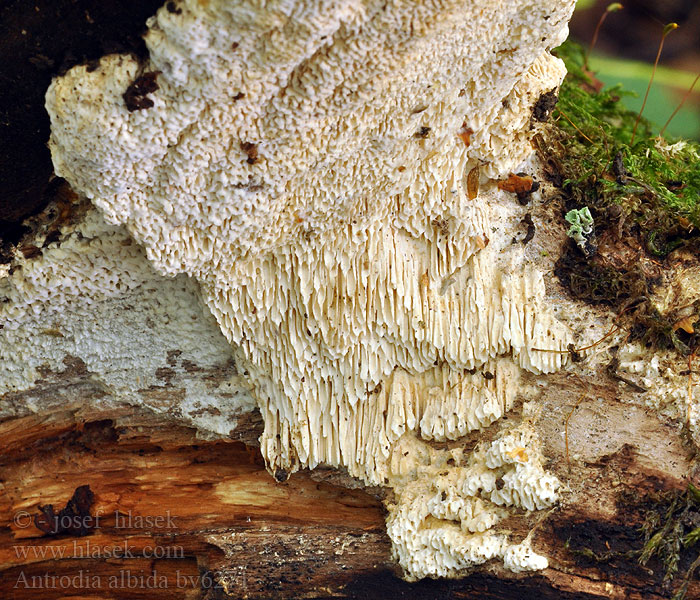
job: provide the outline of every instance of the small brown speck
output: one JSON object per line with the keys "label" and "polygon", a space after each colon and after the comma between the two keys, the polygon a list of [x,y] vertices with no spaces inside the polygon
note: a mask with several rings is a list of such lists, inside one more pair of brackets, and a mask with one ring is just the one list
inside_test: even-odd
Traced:
{"label": "small brown speck", "polygon": [[431,130],[431,128],[426,126],[422,126],[414,135],[415,138],[422,139],[426,139],[429,134]]}
{"label": "small brown speck", "polygon": [[613,172],[616,177],[616,182],[621,185],[625,185],[627,182],[627,178],[628,174],[624,164],[624,156],[622,151],[619,151],[615,156],[613,163]]}
{"label": "small brown speck", "polygon": [[440,232],[443,236],[448,236],[450,232],[449,229],[449,221],[442,217],[437,217],[431,220],[431,225]]}
{"label": "small brown speck", "polygon": [[126,106],[129,112],[151,108],[154,104],[153,100],[146,95],[154,92],[159,89],[156,79],[160,73],[159,71],[145,73],[132,82],[123,95]]}
{"label": "small brown speck", "polygon": [[535,120],[539,122],[545,122],[548,120],[558,101],[557,89],[553,89],[548,92],[542,94],[538,99],[534,106],[533,105],[532,115]]}
{"label": "small brown speck", "polygon": [[258,162],[259,158],[258,149],[258,145],[254,143],[248,142],[241,142],[240,145],[241,149],[245,152],[248,158],[247,159],[248,164],[254,164]]}
{"label": "small brown speck", "polygon": [[479,166],[478,164],[473,168],[471,169],[467,176],[467,195],[469,200],[473,200],[477,198],[479,191],[479,183],[480,175]]}
{"label": "small brown speck", "polygon": [[25,259],[30,259],[35,258],[42,255],[41,249],[34,245],[27,245],[20,248],[20,252],[21,252]]}
{"label": "small brown speck", "polygon": [[159,379],[165,380],[169,383],[171,379],[176,376],[176,372],[172,368],[166,367],[158,367],[155,372],[155,376]]}
{"label": "small brown speck", "polygon": [[87,63],[86,70],[89,73],[96,71],[99,67],[100,63],[100,59],[93,59],[95,60],[91,60]]}
{"label": "small brown speck", "polygon": [[532,220],[531,213],[527,213],[521,222],[527,226],[527,232],[522,242],[523,245],[527,245],[534,237],[535,233],[535,226]]}
{"label": "small brown speck", "polygon": [[63,509],[56,513],[52,504],[38,506],[39,513],[34,516],[34,523],[36,527],[48,536],[53,536],[66,533],[74,537],[81,537],[89,534],[95,527],[97,522],[95,518],[90,515],[90,509],[94,500],[94,495],[89,485],[83,485],[76,488],[71,498]]}
{"label": "small brown speck", "polygon": [[484,234],[480,235],[482,236],[476,236],[475,241],[478,247],[482,250],[487,247],[490,241],[488,237]]}
{"label": "small brown speck", "polygon": [[460,137],[466,146],[469,147],[470,145],[470,137],[474,132],[471,128],[467,126],[466,122],[463,122],[462,126],[457,133],[458,137]]}
{"label": "small brown speck", "polygon": [[584,360],[580,353],[576,349],[574,344],[570,343],[567,347],[571,361],[575,363],[581,362]]}

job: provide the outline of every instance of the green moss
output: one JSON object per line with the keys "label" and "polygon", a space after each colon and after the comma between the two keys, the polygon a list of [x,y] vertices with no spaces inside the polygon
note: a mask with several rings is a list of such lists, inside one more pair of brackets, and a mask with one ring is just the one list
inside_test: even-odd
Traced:
{"label": "green moss", "polygon": [[641,550],[631,550],[626,552],[608,551],[598,554],[591,549],[584,547],[576,549],[572,548],[570,540],[565,543],[565,549],[575,556],[583,558],[593,563],[603,564],[620,559],[637,559],[640,554]]}
{"label": "green moss", "polygon": [[[638,542],[632,542],[632,548],[625,551],[610,550],[598,553],[587,547],[573,548],[568,540],[565,547],[574,555],[599,565],[634,560],[645,566],[651,562],[660,577],[660,583],[665,594],[675,600],[683,600],[700,564],[700,490],[689,482],[686,489],[648,495],[640,497],[635,491],[624,492],[618,500],[620,508],[628,512],[642,513],[643,523],[638,530]],[[614,540],[609,540],[605,545],[615,544]]]}
{"label": "green moss", "polygon": [[679,334],[673,329],[675,313],[659,314],[647,299],[657,283],[638,260],[612,262],[597,255],[600,239],[641,249],[654,264],[665,266],[664,260],[676,249],[697,246],[700,241],[700,143],[672,140],[652,135],[652,125],[642,117],[634,133],[637,114],[627,109],[621,101],[626,92],[619,86],[604,88],[584,67],[584,49],[575,43],[567,42],[554,51],[566,63],[568,74],[561,87],[553,124],[546,137],[535,141],[550,180],[563,191],[566,215],[575,215],[589,209],[594,221],[595,235],[579,236],[578,245],[569,243],[557,264],[556,273],[575,297],[593,303],[606,303],[631,320],[632,338],[641,337],[650,345],[675,349],[688,355],[700,344],[700,336]]}
{"label": "green moss", "polygon": [[[639,562],[645,566],[652,557],[658,558],[664,566],[663,585],[670,590],[676,588],[672,600],[684,600],[688,587],[700,563],[700,554],[695,546],[700,539],[700,492],[690,481],[685,491],[662,495],[649,511],[641,530],[644,535],[644,545],[639,556]],[[678,578],[679,566],[683,558],[693,558],[682,577]]]}
{"label": "green moss", "polygon": [[639,230],[649,251],[662,257],[693,238],[700,227],[700,143],[688,141],[674,141],[652,136],[651,124],[641,118],[633,144],[633,129],[638,116],[623,105],[620,98],[626,93],[619,86],[597,90],[597,83],[583,68],[583,48],[571,42],[567,42],[554,52],[565,61],[569,72],[560,89],[557,126],[562,134],[560,138],[564,153],[562,163],[565,186],[569,186],[577,208],[594,207],[600,212],[611,205],[618,205],[622,210],[620,217]]}

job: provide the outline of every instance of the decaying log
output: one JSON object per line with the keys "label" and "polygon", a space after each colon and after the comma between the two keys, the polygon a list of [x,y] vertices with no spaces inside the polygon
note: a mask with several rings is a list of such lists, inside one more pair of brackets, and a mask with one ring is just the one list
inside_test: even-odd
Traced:
{"label": "decaying log", "polygon": [[[77,407],[3,421],[0,425],[2,491],[0,509],[0,592],[4,598],[266,598],[377,597],[518,599],[536,593],[544,598],[662,598],[661,565],[653,562],[643,569],[634,558],[621,558],[599,565],[565,548],[625,552],[642,546],[638,529],[644,506],[629,510],[620,500],[631,490],[641,498],[654,490],[681,488],[688,464],[672,430],[646,411],[618,403],[612,383],[590,389],[597,398],[581,406],[568,431],[574,459],[569,473],[563,454],[562,426],[580,384],[562,377],[543,401],[543,429],[552,432],[546,452],[556,473],[572,488],[560,505],[539,522],[533,547],[550,557],[550,567],[540,574],[518,577],[493,570],[458,580],[426,580],[412,584],[401,581],[390,554],[381,501],[366,492],[326,482],[315,472],[300,472],[281,485],[266,473],[258,449],[233,440],[201,440],[193,428],[175,426],[165,418],[134,407],[99,409]],[[32,522],[41,505],[62,508],[79,486],[89,485],[96,498],[89,512],[96,525],[85,537],[44,535]],[[260,422],[254,418],[238,428],[234,435],[251,440],[259,433]],[[573,400],[561,406],[556,398],[564,393]],[[688,596],[700,592],[696,584]]]}

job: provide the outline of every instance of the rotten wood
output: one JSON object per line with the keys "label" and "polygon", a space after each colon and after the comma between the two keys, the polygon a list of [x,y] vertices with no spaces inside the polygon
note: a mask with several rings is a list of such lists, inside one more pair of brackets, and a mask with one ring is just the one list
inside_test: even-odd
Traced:
{"label": "rotten wood", "polygon": [[[552,468],[570,487],[561,504],[540,523],[535,535],[535,548],[550,557],[550,568],[541,573],[517,576],[490,568],[461,580],[403,583],[392,559],[380,500],[337,476],[333,484],[312,472],[297,473],[281,485],[266,472],[258,449],[234,440],[199,440],[196,431],[136,407],[98,409],[72,408],[0,422],[0,490],[0,597],[17,599],[90,598],[206,599],[235,598],[410,598],[519,599],[536,593],[543,598],[598,598],[663,599],[659,578],[631,560],[598,565],[581,559],[565,546],[626,549],[638,544],[639,515],[620,512],[616,496],[622,489],[664,489],[681,484],[665,463],[676,459],[677,447],[665,448],[666,455],[649,456],[639,445],[669,435],[653,416],[615,403],[593,412],[590,401],[581,406],[569,429],[575,456],[573,472],[567,474],[562,463]],[[34,518],[47,503],[62,508],[80,486],[89,486],[95,498],[90,510],[93,527],[82,537],[69,533],[50,535],[36,527]],[[607,419],[622,416],[639,434],[620,446],[603,438]],[[545,410],[558,417],[554,397],[575,390],[563,375],[552,395],[543,399]],[[553,429],[544,449],[549,456],[560,454],[556,417],[542,424]],[[236,435],[249,439],[259,432],[259,420],[252,416]],[[595,393],[610,396],[611,384],[592,388]]]}
{"label": "rotten wood", "polygon": [[[567,487],[554,511],[532,517],[535,550],[549,557],[551,567],[537,574],[512,575],[491,564],[459,580],[403,581],[391,555],[391,544],[385,532],[383,506],[375,493],[334,470],[304,471],[279,484],[267,473],[256,445],[262,422],[257,411],[240,417],[228,439],[200,439],[196,430],[144,409],[114,404],[90,377],[84,365],[76,361],[60,373],[47,375],[30,394],[41,399],[41,413],[20,415],[0,422],[0,599],[161,599],[379,598],[512,600],[535,597],[545,600],[658,599],[669,597],[659,560],[642,567],[636,559],[622,556],[641,547],[639,529],[644,517],[644,503],[626,504],[623,499],[682,489],[693,467],[675,426],[663,423],[656,414],[629,403],[634,391],[600,374],[585,381],[586,396],[571,418],[567,433],[572,455],[569,468],[565,455],[564,422],[582,392],[582,382],[563,373],[552,377],[538,399],[542,411],[538,425],[549,467]],[[129,50],[144,54],[138,30],[161,1],[125,8],[114,2],[33,2],[10,2],[0,11],[9,27],[1,45],[16,59],[3,65],[7,143],[0,157],[7,205],[0,219],[3,242],[18,242],[26,231],[17,222],[57,195],[49,185],[48,122],[43,107],[43,95],[51,76],[78,62],[96,59],[106,51]],[[36,517],[50,504],[58,514],[84,485],[94,494],[88,513],[73,510],[74,526],[61,531],[37,527]],[[164,369],[162,388],[144,391],[144,398],[165,404],[179,390]],[[505,182],[525,205],[538,183],[521,174]],[[51,243],[75,206],[74,198],[64,198],[46,239]],[[629,242],[617,241],[609,260],[640,260]],[[532,245],[556,255],[561,241],[538,233]],[[574,552],[583,548],[600,555],[616,551],[621,557],[598,563]],[[27,244],[19,249],[27,260],[41,255],[40,247]],[[4,404],[22,406],[20,392],[0,398]],[[467,147],[474,132],[465,126],[457,134]],[[257,148],[241,146],[250,163],[258,160]],[[543,96],[542,116],[551,113],[552,97]],[[700,599],[700,586],[694,580],[687,597]],[[472,171],[472,192],[478,191],[478,171]],[[427,126],[415,132],[418,140],[431,134]],[[559,177],[556,165],[545,165],[551,178]],[[434,224],[446,235],[450,231],[447,222]],[[457,442],[474,447],[476,436]],[[546,216],[534,214],[536,223],[547,223]],[[221,377],[203,371],[192,377]]]}

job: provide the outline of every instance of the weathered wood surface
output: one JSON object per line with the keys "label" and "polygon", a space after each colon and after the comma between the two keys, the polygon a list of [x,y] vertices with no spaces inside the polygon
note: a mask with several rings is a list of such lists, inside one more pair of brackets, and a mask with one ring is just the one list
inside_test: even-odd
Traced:
{"label": "weathered wood surface", "polygon": [[[541,519],[535,534],[535,548],[550,557],[550,568],[535,575],[517,577],[496,571],[477,574],[461,580],[405,583],[397,577],[384,527],[381,501],[364,491],[323,482],[323,473],[302,472],[280,485],[265,470],[257,449],[234,440],[202,441],[194,431],[134,407],[104,410],[72,408],[0,422],[0,574],[0,597],[16,599],[89,598],[379,598],[525,598],[536,594],[544,598],[663,598],[660,565],[639,566],[633,558],[597,565],[566,550],[567,539],[573,548],[625,551],[639,547],[639,510],[620,511],[616,505],[620,491],[634,489],[641,497],[649,490],[683,486],[666,461],[685,461],[668,429],[642,410],[617,404],[613,399],[607,406],[595,401],[571,422],[570,439],[578,458],[569,474],[555,434],[546,447],[554,470],[571,488],[559,507]],[[40,506],[53,504],[56,511],[64,507],[76,488],[87,484],[96,496],[85,524],[95,525],[85,537],[45,534],[33,523]],[[260,425],[254,414],[235,434],[253,440]],[[544,409],[554,417],[544,422],[556,427],[565,411],[544,399]],[[628,444],[611,441],[618,438],[615,422],[631,432]],[[571,392],[571,382],[562,377],[551,397]],[[666,439],[665,457],[648,449]],[[607,439],[612,444],[607,453],[598,446]],[[602,385],[593,391],[603,395],[612,391]],[[688,597],[700,594],[697,585]]]}
{"label": "weathered wood surface", "polygon": [[[3,454],[2,540],[0,547],[2,570],[1,598],[56,598],[75,593],[84,597],[201,597],[209,585],[217,587],[218,569],[225,568],[233,575],[232,597],[265,597],[289,583],[298,592],[300,584],[311,590],[344,583],[358,571],[387,566],[389,544],[385,537],[380,502],[363,493],[313,481],[306,473],[287,484],[277,484],[262,467],[258,451],[239,442],[210,442],[198,440],[192,429],[172,427],[142,412],[126,409],[121,413],[83,415],[70,410],[5,422],[2,426]],[[59,510],[79,485],[89,485],[96,497],[91,512],[97,526],[86,537],[46,537],[32,522],[39,505],[52,504]],[[53,590],[50,577],[82,575],[85,580],[76,584],[59,578]],[[45,577],[42,590],[30,588],[34,576]],[[102,584],[100,590],[91,589],[97,580]]]}

